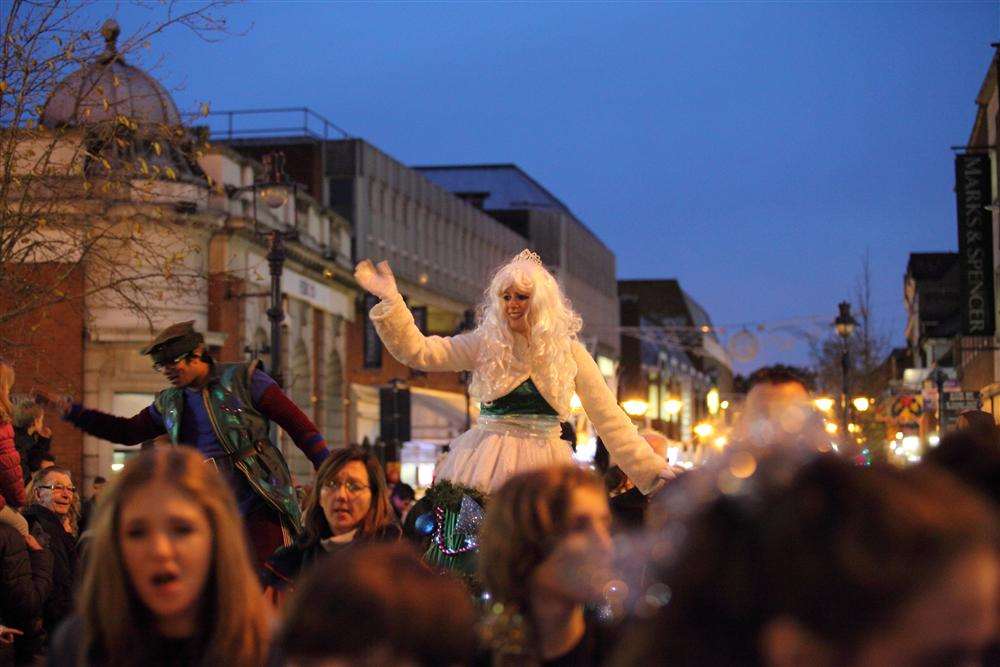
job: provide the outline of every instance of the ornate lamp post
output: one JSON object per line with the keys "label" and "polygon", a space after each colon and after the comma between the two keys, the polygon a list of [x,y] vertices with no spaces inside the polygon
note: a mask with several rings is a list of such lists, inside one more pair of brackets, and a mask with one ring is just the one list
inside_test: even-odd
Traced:
{"label": "ornate lamp post", "polygon": [[[284,170],[285,155],[279,152],[262,155],[264,174],[250,185],[233,190],[232,194],[248,190],[252,192],[253,233],[258,238],[266,237],[268,251],[266,257],[269,266],[270,292],[244,296],[270,296],[270,304],[266,312],[271,328],[269,351],[271,355],[271,375],[279,386],[283,386],[282,359],[282,332],[281,325],[284,319],[281,289],[281,276],[286,258],[285,241],[298,239],[296,198],[298,184],[288,178]],[[273,211],[285,207],[290,193],[293,201],[293,224],[291,229],[272,229],[266,232],[260,232],[257,211],[258,197]]]}
{"label": "ornate lamp post", "polygon": [[851,304],[845,301],[838,304],[839,313],[833,324],[842,341],[841,366],[842,364],[841,431],[844,438],[848,438],[849,412],[850,401],[849,390],[849,375],[850,361],[849,342],[857,326],[857,321],[851,316]]}

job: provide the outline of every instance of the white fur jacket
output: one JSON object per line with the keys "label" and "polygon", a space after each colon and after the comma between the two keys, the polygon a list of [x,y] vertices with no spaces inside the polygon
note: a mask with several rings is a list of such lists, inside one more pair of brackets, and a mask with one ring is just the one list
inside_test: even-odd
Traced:
{"label": "white fur jacket", "polygon": [[480,340],[478,333],[472,332],[450,337],[424,336],[415,325],[412,315],[399,295],[376,304],[371,310],[370,317],[388,351],[401,363],[420,371],[473,371],[470,394],[481,401],[488,402],[504,396],[530,377],[544,398],[565,421],[570,413],[570,402],[574,389],[595,429],[608,448],[613,463],[619,465],[643,493],[655,491],[667,480],[674,477],[665,459],[659,457],[639,434],[634,424],[618,405],[596,363],[583,346],[575,340],[571,345],[575,377],[562,387],[553,387],[540,372],[535,374],[525,340],[515,347],[515,360],[500,378],[482,378],[478,363]]}

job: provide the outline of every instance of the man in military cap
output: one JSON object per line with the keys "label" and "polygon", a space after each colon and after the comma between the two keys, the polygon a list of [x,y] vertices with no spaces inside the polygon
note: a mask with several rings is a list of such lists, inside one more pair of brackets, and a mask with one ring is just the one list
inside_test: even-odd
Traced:
{"label": "man in military cap", "polygon": [[164,374],[172,386],[158,394],[152,404],[131,418],[117,417],[73,403],[40,390],[37,397],[60,411],[64,419],[89,434],[119,444],[134,445],[159,437],[174,443],[197,447],[207,461],[217,466],[232,486],[257,559],[262,562],[279,546],[288,544],[299,528],[299,508],[286,461],[269,437],[270,420],[278,424],[317,468],[329,453],[324,439],[310,419],[282,392],[275,381],[259,368],[259,362],[219,364],[206,354],[203,335],[195,331],[193,320],[170,325],[140,352],[151,357],[154,369]]}

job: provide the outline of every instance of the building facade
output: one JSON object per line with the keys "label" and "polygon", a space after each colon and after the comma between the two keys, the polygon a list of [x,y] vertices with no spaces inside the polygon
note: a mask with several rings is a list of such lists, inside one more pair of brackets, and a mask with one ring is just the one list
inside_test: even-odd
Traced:
{"label": "building facade", "polygon": [[996,323],[1000,317],[1000,253],[995,248],[1000,235],[1000,210],[997,206],[1000,189],[998,185],[998,111],[999,107],[997,54],[993,56],[976,99],[976,114],[967,144],[956,154],[955,187],[957,208],[960,299],[958,337],[955,342],[954,363],[963,390],[979,393],[983,408],[997,415],[1000,411],[1000,341],[997,337]]}
{"label": "building facade", "polygon": [[[284,378],[285,389],[334,445],[347,441],[344,415],[346,334],[355,315],[348,222],[300,189],[288,189],[273,209],[259,201],[262,164],[226,148],[200,145],[197,130],[184,124],[170,95],[153,77],[131,65],[114,49],[118,26],[107,26],[108,52],[55,87],[41,115],[41,129],[30,133],[11,127],[18,151],[13,172],[3,175],[19,182],[60,183],[60,190],[32,190],[35,221],[22,240],[43,249],[4,269],[26,275],[25,284],[66,293],[66,300],[35,310],[3,327],[19,372],[15,391],[45,385],[81,400],[86,406],[129,417],[145,407],[168,383],[139,352],[160,329],[175,322],[193,319],[214,358],[225,363],[260,357],[271,372]],[[61,423],[52,423],[55,455],[87,489],[94,476],[112,477],[134,451],[85,435]],[[268,232],[289,232],[279,290],[283,314],[282,369],[270,369]],[[293,445],[281,443],[297,479],[307,483],[312,468]],[[199,151],[183,151],[166,139],[151,140],[153,130],[164,128],[180,143],[199,143]],[[59,158],[41,167],[36,157],[42,149]],[[114,127],[128,128],[109,143],[106,132]],[[131,293],[113,287],[118,283],[133,286]]]}

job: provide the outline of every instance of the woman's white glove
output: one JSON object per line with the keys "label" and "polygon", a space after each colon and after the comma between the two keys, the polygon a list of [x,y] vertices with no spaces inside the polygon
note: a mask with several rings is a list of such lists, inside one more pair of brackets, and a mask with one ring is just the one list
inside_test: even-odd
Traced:
{"label": "woman's white glove", "polygon": [[359,285],[367,291],[383,300],[389,300],[399,295],[396,281],[387,261],[383,261],[375,266],[370,260],[366,259],[357,264],[354,274]]}

